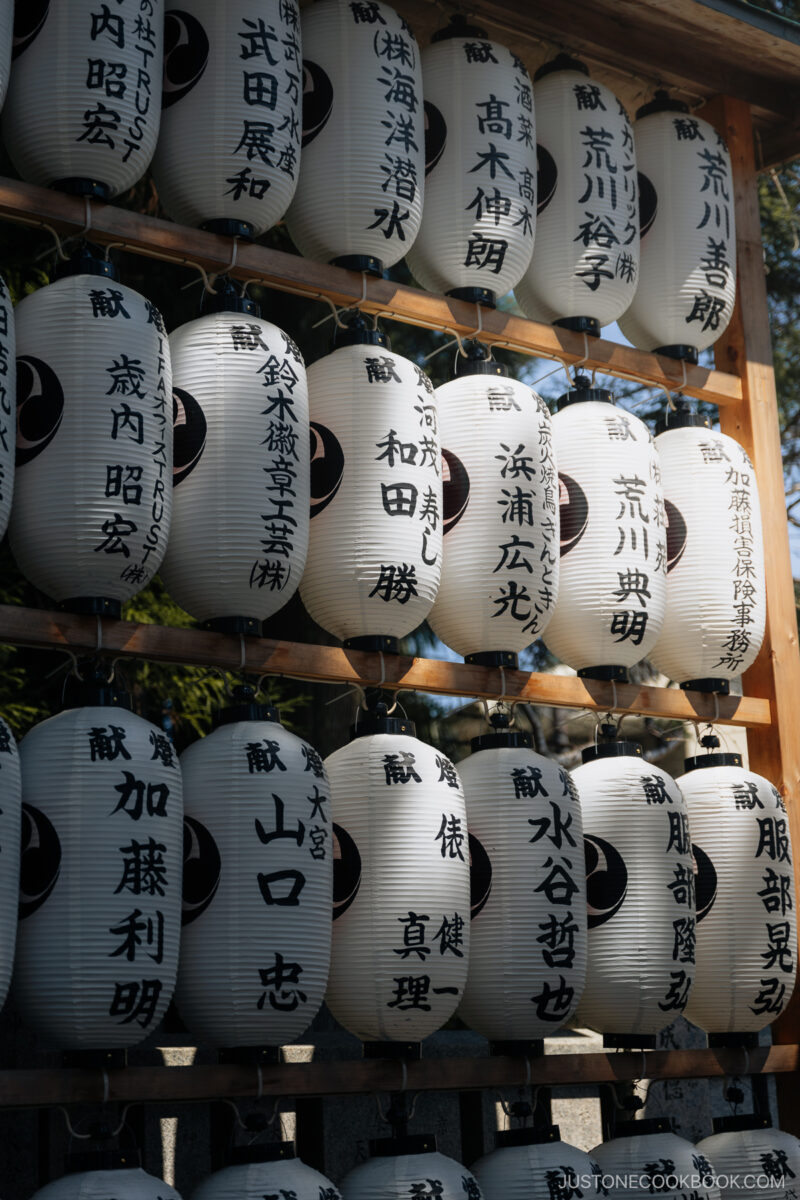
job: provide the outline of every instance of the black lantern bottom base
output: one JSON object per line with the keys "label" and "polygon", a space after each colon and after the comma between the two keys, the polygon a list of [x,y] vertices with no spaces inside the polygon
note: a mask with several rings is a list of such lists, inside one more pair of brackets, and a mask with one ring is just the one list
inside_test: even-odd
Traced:
{"label": "black lantern bottom base", "polygon": [[60,602],[58,606],[61,611],[84,615],[93,615],[115,619],[121,619],[121,604],[120,600],[104,597],[88,597],[80,596],[66,599]]}
{"label": "black lantern bottom base", "polygon": [[698,351],[695,347],[684,344],[675,344],[658,347],[653,352],[672,359],[684,361],[690,365],[697,365],[698,361]]}
{"label": "black lantern bottom base", "polygon": [[752,1049],[759,1045],[758,1032],[727,1032],[725,1033],[708,1033],[707,1038],[709,1048],[739,1048]]}
{"label": "black lantern bottom base", "polygon": [[519,667],[518,656],[515,652],[499,651],[485,651],[464,656],[465,663],[469,665],[475,665],[492,668],[500,667],[515,670]]}
{"label": "black lantern bottom base", "polygon": [[262,631],[262,619],[251,618],[240,616],[212,618],[202,623],[203,630],[233,635],[240,634],[250,636],[261,637]]}
{"label": "black lantern bottom base", "polygon": [[451,289],[446,293],[447,296],[470,303],[480,304],[482,306],[494,309],[496,306],[496,293],[490,289],[482,287],[475,286],[473,287],[462,287]]}
{"label": "black lantern bottom base", "polygon": [[224,1065],[251,1066],[263,1066],[279,1064],[282,1060],[280,1047],[274,1046],[256,1045],[258,1046],[239,1046],[218,1048],[217,1055],[219,1064]]}
{"label": "black lantern bottom base", "polygon": [[689,690],[715,694],[725,696],[730,695],[730,681],[722,678],[707,677],[688,681],[680,683],[681,690]]}
{"label": "black lantern bottom base", "polygon": [[62,1067],[69,1069],[103,1071],[121,1069],[127,1067],[127,1049],[82,1049],[66,1050],[62,1052]]}
{"label": "black lantern bottom base", "polygon": [[242,238],[251,241],[255,239],[255,228],[251,223],[228,218],[217,218],[203,222],[200,226],[203,230],[225,236]]}
{"label": "black lantern bottom base", "polygon": [[618,682],[625,683],[629,682],[627,668],[623,666],[611,665],[599,665],[590,667],[581,668],[576,672],[579,678],[608,682]]}
{"label": "black lantern bottom base", "polygon": [[495,1056],[503,1056],[533,1058],[539,1057],[544,1054],[544,1039],[521,1040],[520,1039],[491,1041],[489,1047],[490,1055]]}
{"label": "black lantern bottom base", "polygon": [[389,1059],[413,1061],[421,1060],[422,1056],[421,1042],[389,1041],[363,1041],[363,1057],[368,1060],[383,1059]]}
{"label": "black lantern bottom base", "polygon": [[330,260],[330,264],[345,269],[364,273],[378,277],[383,277],[384,269],[381,260],[374,256],[368,255],[341,255]]}
{"label": "black lantern bottom base", "polygon": [[66,177],[50,183],[49,188],[75,195],[93,197],[106,201],[111,198],[111,190],[109,185],[101,181],[80,177]]}
{"label": "black lantern bottom base", "polygon": [[613,1048],[629,1050],[653,1050],[657,1048],[657,1036],[641,1034],[619,1034],[612,1033],[603,1035],[603,1048]]}
{"label": "black lantern bottom base", "polygon": [[399,654],[398,641],[396,637],[385,635],[366,635],[343,640],[343,648],[372,652],[381,652],[395,655]]}
{"label": "black lantern bottom base", "polygon": [[586,316],[576,316],[558,319],[553,322],[555,326],[575,332],[584,333],[594,337],[599,337],[601,328],[599,321],[597,319]]}

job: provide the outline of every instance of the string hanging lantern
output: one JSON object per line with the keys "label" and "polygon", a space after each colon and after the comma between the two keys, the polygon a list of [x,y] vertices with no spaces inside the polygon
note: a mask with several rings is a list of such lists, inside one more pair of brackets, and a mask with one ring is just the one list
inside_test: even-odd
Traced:
{"label": "string hanging lantern", "polygon": [[595,1147],[590,1153],[599,1166],[601,1188],[608,1179],[616,1195],[624,1199],[640,1196],[643,1186],[668,1200],[680,1200],[688,1192],[684,1180],[691,1178],[692,1193],[696,1192],[698,1200],[720,1200],[720,1191],[716,1184],[714,1168],[692,1143],[674,1134],[669,1120],[661,1118],[617,1122],[613,1138]]}
{"label": "string hanging lantern", "polygon": [[19,892],[21,829],[23,820],[21,792],[22,788],[18,748],[8,724],[0,717],[0,853],[2,857],[2,869],[0,873],[0,990],[0,1009],[5,1002],[11,980],[16,939]]}
{"label": "string hanging lantern", "polygon": [[220,233],[250,238],[258,236],[281,220],[295,192],[299,167],[303,73],[301,55],[299,7],[295,0],[237,0],[220,4],[213,0],[167,0],[161,129],[152,172],[162,205],[174,220]]}
{"label": "string hanging lantern", "polygon": [[576,1195],[579,1190],[585,1195],[594,1193],[596,1169],[586,1153],[562,1141],[558,1124],[504,1131],[495,1134],[496,1150],[477,1160],[471,1167],[486,1200],[527,1200],[536,1195]]}
{"label": "string hanging lantern", "polygon": [[15,479],[15,411],[16,385],[16,345],[14,312],[6,281],[0,275],[0,538],[5,534],[9,519]]}
{"label": "string hanging lantern", "polygon": [[417,1135],[403,1138],[379,1139],[370,1142],[370,1159],[352,1169],[342,1182],[342,1200],[404,1200],[408,1196],[435,1197],[439,1200],[483,1200],[483,1193],[474,1176],[465,1167],[437,1151],[435,1138],[430,1135]]}
{"label": "string hanging lantern", "polygon": [[452,16],[448,27],[438,31],[421,55],[426,125],[426,167],[425,200],[419,234],[405,257],[412,274],[425,288],[489,306],[518,283],[530,263],[534,242],[536,214],[536,137],[531,82],[522,59],[458,15]]}
{"label": "string hanging lantern", "polygon": [[800,1141],[793,1135],[770,1127],[768,1118],[749,1114],[713,1119],[714,1133],[697,1143],[697,1152],[709,1157],[719,1178],[719,1190],[723,1200],[783,1200],[794,1179],[800,1178]]}
{"label": "string hanging lantern", "polygon": [[435,635],[471,663],[517,667],[517,654],[546,629],[558,598],[559,562],[559,510],[557,476],[549,411],[539,396],[524,384],[507,377],[507,369],[486,357],[485,347],[472,343],[465,358],[458,356],[457,377],[435,392],[442,446],[444,541],[440,587],[428,618]]}
{"label": "string hanging lantern", "polygon": [[268,1145],[258,1145],[236,1148],[231,1157],[231,1164],[217,1171],[201,1182],[192,1194],[191,1200],[264,1200],[265,1195],[285,1200],[341,1200],[340,1193],[327,1178],[295,1157],[293,1142],[279,1142]]}

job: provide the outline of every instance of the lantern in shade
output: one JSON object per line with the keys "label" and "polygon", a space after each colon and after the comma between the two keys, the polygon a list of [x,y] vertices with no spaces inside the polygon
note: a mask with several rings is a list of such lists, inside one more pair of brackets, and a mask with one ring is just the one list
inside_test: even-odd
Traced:
{"label": "lantern in shade", "polygon": [[655,666],[684,687],[728,693],[730,680],[738,678],[754,662],[763,641],[766,613],[764,551],[758,488],[753,466],[744,448],[729,436],[715,431],[683,401],[678,399],[676,411],[667,413],[656,443],[663,479],[667,521],[667,604],[662,631],[650,655]]}
{"label": "lantern in shade", "polygon": [[117,1200],[181,1200],[179,1193],[161,1179],[147,1173],[139,1167],[133,1168],[116,1167],[111,1169],[81,1170],[50,1182],[35,1193],[31,1200],[107,1200],[111,1196]]}
{"label": "lantern in shade", "polygon": [[350,647],[395,651],[397,641],[426,619],[436,594],[441,570],[442,508],[441,457],[433,389],[426,375],[413,363],[392,352],[385,334],[368,329],[360,316],[339,336],[339,348],[308,368],[308,381],[311,422],[311,516],[309,554],[301,585],[302,602],[315,621]]}
{"label": "lantern in shade", "polygon": [[340,1193],[324,1175],[296,1159],[292,1142],[282,1142],[269,1145],[238,1148],[232,1154],[233,1163],[219,1170],[201,1182],[192,1194],[192,1200],[264,1200],[265,1195],[296,1200],[341,1200]]}
{"label": "lantern in shade", "polygon": [[3,0],[0,4],[0,109],[4,102],[8,84],[12,53],[12,45],[14,38],[14,0]]}
{"label": "lantern in shade", "polygon": [[276,613],[298,588],[306,558],[309,519],[308,402],[305,367],[295,343],[277,327],[259,318],[257,304],[239,297],[231,286],[211,302],[215,310],[175,330],[169,340],[173,366],[174,460],[174,503],[170,537],[161,573],[167,589],[178,603],[209,628],[232,632],[260,634],[262,621]]}
{"label": "lantern in shade", "polygon": [[621,1198],[640,1196],[643,1186],[667,1200],[680,1200],[687,1194],[686,1177],[691,1179],[692,1193],[696,1192],[698,1200],[720,1200],[720,1192],[716,1184],[714,1168],[695,1148],[692,1143],[674,1134],[669,1120],[662,1118],[617,1122],[614,1138],[597,1146],[590,1153],[601,1171],[600,1188],[609,1178],[613,1195]]}
{"label": "lantern in shade", "polygon": [[421,53],[426,126],[426,174],[423,218],[417,238],[405,259],[418,282],[430,290],[489,305],[519,282],[530,262],[533,250],[536,213],[536,138],[531,82],[523,61],[504,46],[488,41],[484,30],[468,25],[462,15],[455,15],[448,26],[433,35],[432,44]]}
{"label": "lantern in shade", "polygon": [[636,162],[632,129],[625,107],[607,87],[590,79],[585,64],[561,54],[536,72],[533,89],[538,141],[538,206],[536,246],[529,268],[513,294],[527,317],[596,335],[601,327],[616,321],[629,306],[636,291],[639,263],[639,212]]}
{"label": "lantern in shade", "polygon": [[169,408],[171,377],[168,343],[161,316],[153,304],[115,279],[112,264],[83,252],[67,264],[63,278],[25,298],[17,307],[17,437],[15,494],[9,530],[11,548],[23,575],[48,596],[71,610],[119,616],[121,604],[142,589],[157,571],[165,550],[171,511],[172,426]]}
{"label": "lantern in shade", "polygon": [[117,0],[112,11],[90,0],[64,4],[25,3],[17,6],[14,33],[14,64],[2,117],[3,140],[16,169],[27,182],[106,200],[130,188],[145,173],[152,158],[159,129],[163,19],[163,0],[152,0],[143,11],[139,0]]}
{"label": "lantern in shade", "polygon": [[[686,773],[678,781],[688,809],[696,865],[697,945],[696,977],[685,1016],[709,1034],[737,1034],[756,1031],[775,1020],[786,1007],[794,990],[796,971],[797,922],[789,824],[781,794],[764,778],[744,768],[739,754],[710,752],[686,760]],[[718,738],[704,738],[706,747],[719,746]]]}
{"label": "lantern in shade", "polygon": [[621,331],[636,347],[697,363],[698,351],[709,347],[725,332],[734,308],[736,280],[736,244],[731,163],[725,141],[709,123],[689,113],[687,105],[670,99],[665,92],[657,92],[654,100],[639,110],[633,129],[641,193],[641,257],[638,285],[629,307],[619,321]]}
{"label": "lantern in shade", "polygon": [[165,48],[161,130],[153,165],[154,178],[163,208],[177,221],[221,233],[251,237],[261,234],[282,219],[294,193],[299,166],[302,74],[298,4],[293,0],[239,0],[222,5],[213,0],[168,0],[165,21]]}
{"label": "lantern in shade", "polygon": [[23,820],[19,908],[20,918],[14,976],[16,1002],[26,1021],[52,1045],[73,1051],[132,1047],[155,1030],[171,998],[177,970],[181,893],[182,799],[180,768],[171,742],[158,728],[124,708],[122,699],[100,674],[77,688],[76,705],[34,727],[19,744],[23,781]]}
{"label": "lantern in shade", "polygon": [[572,773],[580,797],[584,831],[588,922],[587,982],[574,1021],[621,1040],[630,1035],[635,1046],[668,1025],[685,1009],[695,970],[695,913],[692,859],[686,806],[674,780],[654,764],[643,761],[639,745],[615,740],[613,727],[603,726],[598,744],[583,751],[583,764]]}
{"label": "lantern in shade", "polygon": [[549,1194],[560,1195],[594,1194],[594,1188],[589,1185],[596,1173],[594,1165],[586,1153],[560,1140],[560,1131],[557,1125],[501,1131],[495,1135],[496,1149],[473,1164],[472,1169],[486,1200],[529,1200],[533,1196]]}
{"label": "lantern in shade", "polygon": [[578,1004],[584,984],[586,963],[586,906],[582,826],[578,794],[567,772],[553,761],[533,752],[530,735],[508,729],[508,718],[500,713],[492,717],[493,732],[472,739],[472,755],[458,764],[466,801],[471,853],[472,911],[469,969],[459,1015],[471,1027],[494,1042],[517,1042],[543,1038],[568,1022]]}
{"label": "lantern in shade", "polygon": [[613,408],[611,392],[589,386],[589,377],[578,375],[574,388],[559,399],[559,411],[553,419],[553,443],[559,474],[561,535],[558,603],[544,635],[548,649],[584,677],[625,680],[628,668],[647,656],[658,637],[663,622],[666,599],[666,522],[658,458],[649,429],[635,415]]}
{"label": "lantern in shade", "polygon": [[21,782],[18,750],[9,726],[0,717],[0,856],[0,930],[0,1008],[4,1005],[12,974],[16,936],[19,893],[19,866],[21,818]]}
{"label": "lantern in shade", "polygon": [[800,1178],[800,1141],[792,1135],[768,1126],[768,1119],[749,1114],[713,1119],[714,1134],[697,1142],[697,1151],[710,1159],[720,1180],[720,1193],[723,1200],[784,1200],[789,1180]]}
{"label": "lantern in shade", "polygon": [[380,703],[366,714],[360,713],[349,743],[326,759],[335,826],[333,950],[326,1003],[339,1023],[364,1041],[421,1041],[449,1020],[459,1002],[467,975],[470,901],[469,854],[464,796],[454,766],[445,756],[415,738],[413,722],[386,715],[386,706]]}
{"label": "lantern in shade", "polygon": [[14,426],[15,422],[16,372],[14,311],[6,283],[0,275],[0,538],[4,535],[8,524],[12,500],[15,471]]}
{"label": "lantern in shade", "polygon": [[320,757],[312,747],[281,726],[276,709],[256,704],[250,688],[239,687],[214,732],[192,744],[181,756],[185,795],[183,925],[176,1002],[187,1027],[201,1040],[214,1046],[281,1045],[294,1040],[307,1028],[322,1003],[330,958],[333,851],[328,784]]}
{"label": "lantern in shade", "polygon": [[302,12],[303,78],[302,166],[295,194],[286,218],[292,240],[304,256],[377,275],[403,257],[415,239],[421,221],[424,178],[424,120],[419,48],[407,23],[392,8],[378,0],[355,4],[342,0],[322,0]]}
{"label": "lantern in shade", "polygon": [[436,1151],[436,1139],[429,1135],[418,1135],[404,1138],[378,1139],[370,1142],[371,1158],[355,1167],[342,1181],[342,1200],[405,1200],[407,1196],[435,1197],[439,1200],[483,1200],[483,1193],[474,1176],[464,1166]]}
{"label": "lantern in shade", "polygon": [[546,629],[558,596],[559,534],[558,490],[549,411],[535,392],[522,383],[506,378],[506,368],[477,356],[485,350],[477,346],[459,365],[459,377],[436,390],[443,463],[444,538],[441,582],[429,619],[436,636],[471,662],[517,667],[517,654]]}

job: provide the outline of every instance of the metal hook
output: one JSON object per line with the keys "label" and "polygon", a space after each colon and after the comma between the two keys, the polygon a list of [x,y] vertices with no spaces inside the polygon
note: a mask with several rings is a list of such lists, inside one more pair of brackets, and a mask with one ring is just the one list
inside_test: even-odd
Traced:
{"label": "metal hook", "polygon": [[247,652],[244,634],[240,632],[239,639],[240,637],[240,657],[239,672],[242,673],[245,671],[246,657]]}
{"label": "metal hook", "polygon": [[103,1097],[102,1104],[104,1105],[108,1102],[110,1093],[110,1080],[107,1072],[104,1068],[102,1071],[103,1085]]}
{"label": "metal hook", "polygon": [[84,227],[77,236],[80,237],[85,237],[89,232],[92,226],[92,220],[91,199],[89,195],[84,196],[85,212],[85,220]]}
{"label": "metal hook", "polygon": [[100,614],[96,614],[97,629],[95,653],[99,654],[102,650],[103,646],[103,635],[102,618]]}
{"label": "metal hook", "polygon": [[478,316],[478,326],[475,332],[470,335],[470,340],[478,339],[483,330],[482,317],[482,308],[479,302],[476,302],[476,308]]}
{"label": "metal hook", "polygon": [[257,1063],[257,1080],[258,1084],[256,1100],[260,1101],[263,1095],[263,1074],[261,1065]]}
{"label": "metal hook", "polygon": [[340,320],[339,313],[346,310],[350,306],[346,305],[338,308],[329,297],[321,293],[316,293],[314,297],[327,304],[331,311],[330,313],[313,324],[312,328],[316,328],[324,324],[332,318],[338,328],[347,329],[346,324]]}
{"label": "metal hook", "polygon": [[89,1133],[83,1134],[76,1131],[72,1126],[68,1110],[63,1105],[56,1106],[64,1117],[67,1130],[70,1138],[76,1138],[80,1140],[91,1140],[93,1134]]}
{"label": "metal hook", "polygon": [[235,268],[238,254],[238,235],[235,235],[232,239],[232,256],[228,265],[221,274],[226,275]]}

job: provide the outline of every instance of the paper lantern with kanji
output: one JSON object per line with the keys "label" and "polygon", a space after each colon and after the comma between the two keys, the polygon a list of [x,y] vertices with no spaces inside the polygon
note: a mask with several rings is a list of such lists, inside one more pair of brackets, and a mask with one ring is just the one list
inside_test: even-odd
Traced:
{"label": "paper lantern with kanji", "polygon": [[0,109],[4,103],[8,84],[12,55],[12,44],[14,40],[15,7],[13,0],[3,0],[0,4]]}
{"label": "paper lantern with kanji", "polygon": [[307,1028],[322,1003],[330,960],[333,847],[328,784],[320,757],[310,745],[281,726],[276,709],[256,704],[251,688],[236,688],[233,705],[223,710],[216,730],[191,745],[181,756],[185,798],[183,926],[176,1002],[186,1026],[205,1043],[217,1046],[280,1045],[293,1041]]}
{"label": "paper lantern with kanji", "polygon": [[159,128],[164,0],[151,0],[143,7],[139,0],[116,0],[113,6],[89,0],[72,0],[68,3],[45,3],[26,0],[17,6],[14,30],[14,62],[2,117],[3,140],[15,166],[25,181],[87,196],[109,199],[131,187],[143,176],[153,155]]}
{"label": "paper lantern with kanji", "polygon": [[10,729],[6,722],[0,717],[0,1008],[4,1004],[11,979],[17,928],[17,914],[19,895],[19,864],[22,814],[21,803],[21,781],[18,749]]}
{"label": "paper lantern with kanji", "polygon": [[597,1146],[590,1152],[600,1169],[600,1188],[621,1199],[641,1197],[643,1188],[647,1194],[656,1193],[665,1200],[683,1200],[689,1190],[684,1180],[691,1179],[691,1192],[700,1200],[720,1200],[720,1191],[716,1183],[713,1167],[690,1142],[673,1133],[670,1121],[663,1117],[617,1122],[614,1138]]}
{"label": "paper lantern with kanji", "polygon": [[139,293],[115,280],[111,264],[83,252],[67,264],[65,276],[26,297],[17,307],[17,435],[15,492],[9,530],[11,548],[23,575],[46,595],[70,610],[119,616],[122,603],[148,584],[158,569],[165,551],[172,505],[171,466],[172,461],[171,376],[168,341],[159,310]]}
{"label": "paper lantern with kanji", "polygon": [[724,333],[733,312],[736,284],[736,242],[731,161],[724,139],[708,122],[690,113],[686,104],[669,98],[666,92],[657,92],[654,100],[640,109],[633,130],[641,190],[641,249],[638,285],[630,306],[618,322],[623,333],[636,347],[697,363],[698,352],[709,347]]}
{"label": "paper lantern with kanji", "polygon": [[173,370],[174,456],[174,496],[171,532],[160,575],[174,600],[208,627],[228,632],[261,634],[261,623],[285,605],[299,586],[308,547],[309,502],[308,399],[304,361],[294,342],[275,325],[259,318],[257,305],[240,297],[231,286],[211,302],[215,309],[174,331],[169,339]]}
{"label": "paper lantern with kanji", "polygon": [[587,982],[574,1021],[608,1035],[639,1037],[654,1035],[683,1013],[695,972],[695,913],[692,858],[686,805],[674,780],[656,765],[643,761],[639,745],[615,740],[613,730],[603,726],[598,744],[583,751],[583,764],[572,773],[580,797],[584,831],[588,922]]}
{"label": "paper lantern with kanji", "polygon": [[181,1200],[179,1193],[161,1179],[149,1174],[139,1167],[133,1168],[116,1167],[111,1169],[87,1170],[68,1174],[47,1184],[35,1193],[31,1200],[107,1200],[111,1196],[116,1200]]}
{"label": "paper lantern with kanji", "polygon": [[360,318],[339,334],[338,348],[307,369],[311,423],[311,514],[309,551],[300,593],[308,613],[325,629],[356,649],[390,650],[427,617],[439,586],[442,556],[442,471],[435,398],[430,381],[416,364],[392,352],[385,334],[368,329]]}
{"label": "paper lantern with kanji", "polygon": [[686,1018],[710,1034],[755,1032],[776,1019],[789,1003],[796,980],[797,921],[789,823],[781,795],[771,783],[751,770],[744,770],[740,754],[711,752],[686,759],[686,773],[677,781],[688,808],[696,866],[697,942],[696,978],[686,1010]]}
{"label": "paper lantern with kanji", "polygon": [[348,744],[325,759],[330,783],[335,837],[333,949],[326,1002],[338,1022],[364,1041],[421,1041],[451,1018],[462,996],[467,973],[470,926],[469,850],[464,796],[454,766],[442,753],[416,739],[411,721],[386,715],[386,706],[380,703],[375,710],[360,714]]}
{"label": "paper lantern with kanji", "polygon": [[16,360],[16,345],[14,315],[12,303],[5,280],[0,275],[0,538],[5,534],[9,520],[15,477],[15,444]]}
{"label": "paper lantern with kanji", "polygon": [[727,694],[731,680],[739,678],[754,662],[763,641],[766,613],[764,549],[758,486],[752,463],[744,448],[730,436],[710,429],[706,421],[691,411],[684,401],[678,401],[677,411],[668,413],[656,443],[663,481],[667,522],[667,602],[662,630],[650,656],[656,668],[683,686]]}
{"label": "paper lantern with kanji", "polygon": [[562,397],[552,423],[555,458],[558,465],[560,500],[560,561],[558,602],[544,634],[548,650],[582,674],[593,678],[624,680],[630,667],[647,656],[657,640],[663,622],[666,600],[667,535],[659,464],[651,433],[637,416],[613,407],[610,391],[589,386],[588,376],[577,376],[575,387]]}
{"label": "paper lantern with kanji", "polygon": [[719,1181],[721,1200],[785,1200],[788,1190],[796,1186],[794,1181],[800,1178],[800,1142],[794,1135],[769,1127],[767,1118],[748,1114],[714,1119],[714,1134],[697,1142],[697,1151],[712,1162]]}
{"label": "paper lantern with kanji", "polygon": [[585,64],[561,54],[536,72],[533,90],[538,143],[538,209],[536,242],[531,264],[513,294],[527,317],[596,335],[601,327],[616,321],[630,305],[637,288],[639,264],[639,211],[636,161],[632,128],[625,107],[606,86],[590,79]]}
{"label": "paper lantern with kanji", "polygon": [[161,128],[152,171],[162,206],[174,220],[225,234],[255,238],[281,220],[294,194],[299,167],[303,73],[301,56],[299,6],[294,0],[167,0],[165,20],[165,49]]}
{"label": "paper lantern with kanji", "polygon": [[191,1200],[265,1200],[266,1196],[281,1200],[341,1200],[340,1193],[327,1178],[295,1157],[294,1147],[290,1141],[235,1149],[232,1154],[233,1162],[202,1181],[192,1194]]}
{"label": "paper lantern with kanji", "polygon": [[536,216],[536,137],[531,82],[522,59],[504,46],[488,40],[485,30],[469,25],[461,14],[451,17],[450,25],[434,34],[430,45],[421,53],[425,100],[426,144],[425,200],[420,231],[405,259],[413,275],[426,289],[489,305],[520,282],[533,253]]}
{"label": "paper lantern with kanji", "polygon": [[345,0],[320,0],[302,11],[303,79],[303,119],[301,169],[295,194],[286,217],[290,235],[303,256],[377,274],[400,260],[414,242],[421,221],[424,181],[424,116],[419,47],[407,22],[381,0],[355,4]]}
{"label": "paper lantern with kanji", "polygon": [[469,969],[459,1015],[470,1027],[495,1042],[530,1041],[552,1034],[572,1017],[583,990],[586,966],[586,904],[582,824],[578,793],[567,772],[558,763],[532,751],[530,735],[508,728],[508,718],[499,714],[492,719],[493,731],[472,739],[473,754],[460,762],[458,769],[465,795],[470,842],[473,901]]}
{"label": "paper lantern with kanji", "polygon": [[586,1153],[560,1140],[560,1131],[557,1125],[503,1131],[495,1135],[496,1149],[474,1162],[472,1169],[486,1200],[529,1200],[535,1196],[574,1196],[580,1190],[583,1196],[594,1196],[594,1165]]}
{"label": "paper lantern with kanji", "polygon": [[127,710],[112,686],[104,683],[94,678],[78,689],[72,707],[34,727],[19,744],[23,783],[23,816],[18,939],[14,978],[16,1004],[26,1021],[50,1044],[69,1050],[119,1049],[135,1045],[155,1030],[171,999],[176,977],[181,914],[182,795],[180,768],[172,743],[155,726]]}
{"label": "paper lantern with kanji", "polygon": [[402,1138],[380,1139],[370,1142],[371,1158],[355,1167],[342,1181],[342,1200],[404,1200],[408,1197],[434,1197],[438,1200],[484,1200],[484,1195],[473,1174],[458,1162],[436,1151],[436,1139],[428,1134]]}
{"label": "paper lantern with kanji", "polygon": [[477,346],[467,359],[459,359],[458,376],[436,390],[443,463],[444,538],[441,582],[428,620],[436,636],[471,662],[516,667],[518,653],[544,632],[557,603],[559,572],[559,515],[558,486],[549,412],[541,398],[523,383],[508,378],[505,367],[475,356],[484,350]]}

